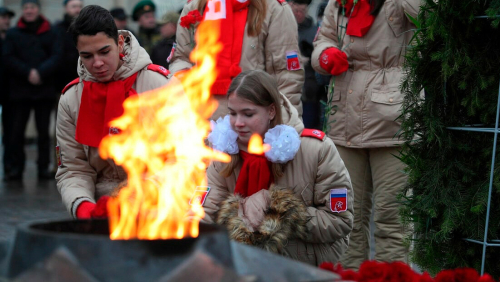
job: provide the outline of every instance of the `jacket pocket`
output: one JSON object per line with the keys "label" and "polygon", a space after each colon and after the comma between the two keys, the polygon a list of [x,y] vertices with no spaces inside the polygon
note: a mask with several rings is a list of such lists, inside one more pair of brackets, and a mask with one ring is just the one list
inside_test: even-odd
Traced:
{"label": "jacket pocket", "polygon": [[381,85],[378,89],[376,88],[372,89],[371,101],[375,103],[382,104],[391,105],[400,104],[403,102],[403,98],[404,98],[399,89],[399,84],[389,84],[387,85]]}
{"label": "jacket pocket", "polygon": [[387,22],[391,28],[395,36],[398,37],[403,34],[404,30],[404,20],[405,20],[403,11],[401,7],[398,8],[398,4],[396,4],[394,0],[387,0],[384,5],[385,15]]}

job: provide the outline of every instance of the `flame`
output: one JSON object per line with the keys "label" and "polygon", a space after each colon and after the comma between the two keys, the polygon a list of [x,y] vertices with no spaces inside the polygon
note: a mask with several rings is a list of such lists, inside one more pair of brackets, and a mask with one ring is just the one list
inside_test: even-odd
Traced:
{"label": "flame", "polygon": [[253,134],[250,139],[248,145],[248,152],[252,154],[262,154],[270,150],[271,148],[269,144],[263,144],[263,142],[262,137],[258,134]]}
{"label": "flame", "polygon": [[210,159],[228,162],[230,159],[228,155],[216,152],[205,146],[204,140],[210,129],[208,119],[218,106],[210,97],[210,88],[216,78],[214,59],[222,46],[217,42],[219,37],[218,27],[212,22],[202,22],[198,28],[197,38],[198,46],[192,53],[190,59],[198,64],[190,70],[173,78],[167,86],[127,99],[124,103],[124,115],[111,122],[111,126],[121,129],[121,134],[105,137],[100,146],[100,154],[103,159],[111,158],[127,172],[128,184],[120,190],[117,196],[110,199],[108,203],[108,209],[111,239],[165,239],[191,237],[197,237],[199,232],[198,228],[200,219],[205,215],[197,196],[189,204],[198,186],[206,186],[205,170]]}

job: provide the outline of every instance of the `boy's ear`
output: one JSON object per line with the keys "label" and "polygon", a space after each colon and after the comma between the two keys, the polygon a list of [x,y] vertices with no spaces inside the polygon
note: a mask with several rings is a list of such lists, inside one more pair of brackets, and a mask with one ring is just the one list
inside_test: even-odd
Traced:
{"label": "boy's ear", "polygon": [[118,40],[119,53],[121,54],[123,52],[124,44],[124,37],[121,35],[119,35]]}

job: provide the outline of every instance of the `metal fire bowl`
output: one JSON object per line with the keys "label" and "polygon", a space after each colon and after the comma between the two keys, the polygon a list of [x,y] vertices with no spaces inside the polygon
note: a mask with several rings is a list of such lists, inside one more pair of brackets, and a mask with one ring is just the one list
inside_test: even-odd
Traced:
{"label": "metal fire bowl", "polygon": [[[339,275],[250,246],[230,241],[226,229],[216,225],[200,224],[200,236],[196,238],[188,238],[177,240],[109,240],[108,220],[70,220],[65,221],[25,224],[18,227],[7,268],[7,276],[22,281],[34,281],[31,277],[40,277],[44,272],[29,272],[39,268],[43,262],[52,261],[52,264],[44,264],[45,270],[53,273],[60,278],[62,274],[68,274],[72,281],[76,281],[74,276],[81,272],[94,278],[80,281],[151,281],[155,282],[174,281],[255,281],[259,282],[318,281],[340,281]],[[63,270],[68,261],[63,254],[63,260],[59,261],[53,257],[63,249],[77,262],[68,270]],[[35,281],[49,281],[41,278]],[[58,265],[63,271],[56,270]],[[20,276],[29,278],[20,279]]]}
{"label": "metal fire bowl", "polygon": [[177,240],[109,240],[108,220],[73,220],[65,221],[21,225],[18,229],[8,265],[8,277],[13,278],[27,270],[53,253],[57,248],[64,246],[77,258],[80,265],[100,281],[109,281],[111,276],[113,281],[154,281],[177,267],[195,251],[201,251],[209,255],[217,262],[229,268],[234,268],[231,253],[231,249],[228,236],[224,229],[215,225],[200,224],[200,236],[196,238],[188,238]]}

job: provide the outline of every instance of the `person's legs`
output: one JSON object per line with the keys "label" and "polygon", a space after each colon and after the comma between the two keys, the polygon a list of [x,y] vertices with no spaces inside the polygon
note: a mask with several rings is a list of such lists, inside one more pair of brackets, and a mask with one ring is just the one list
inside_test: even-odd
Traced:
{"label": "person's legs", "polygon": [[9,146],[9,139],[12,134],[11,130],[12,126],[12,106],[10,101],[4,101],[2,105],[2,131],[3,129],[2,136],[2,141],[4,149],[3,161],[4,171],[4,175],[9,175],[12,167],[12,157],[11,150]]}
{"label": "person's legs", "polygon": [[369,164],[368,149],[352,149],[341,146],[337,146],[338,151],[345,164],[350,175],[354,193],[354,224],[350,236],[348,249],[341,259],[341,263],[345,268],[357,270],[362,262],[369,259],[370,247],[369,225],[372,205],[371,201],[372,197],[372,181],[371,170]]}
{"label": "person's legs", "polygon": [[37,162],[38,168],[38,178],[52,178],[49,172],[50,154],[50,140],[49,129],[50,119],[54,103],[53,100],[42,100],[37,102],[34,106],[35,114],[35,121],[37,130],[38,138],[38,158]]}
{"label": "person's legs", "polygon": [[31,102],[19,101],[13,101],[11,105],[13,110],[11,111],[12,117],[12,121],[10,130],[11,134],[8,138],[8,146],[10,149],[11,165],[11,169],[8,176],[6,174],[6,180],[17,180],[22,178],[22,174],[24,170],[25,162],[25,153],[24,149],[25,141],[25,132],[31,109]]}
{"label": "person's legs", "polygon": [[374,233],[375,241],[375,260],[387,262],[396,261],[402,261],[407,262],[408,249],[403,242],[405,234],[399,213],[400,204],[397,198],[398,194],[403,190],[407,180],[407,175],[403,172],[404,164],[395,156],[399,155],[399,147],[393,147],[389,148],[379,148],[370,150],[370,163],[372,168],[374,191],[374,217],[375,229]]}

